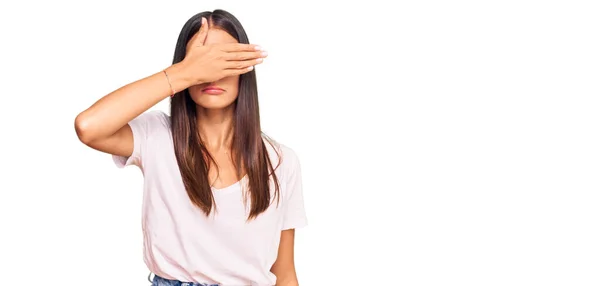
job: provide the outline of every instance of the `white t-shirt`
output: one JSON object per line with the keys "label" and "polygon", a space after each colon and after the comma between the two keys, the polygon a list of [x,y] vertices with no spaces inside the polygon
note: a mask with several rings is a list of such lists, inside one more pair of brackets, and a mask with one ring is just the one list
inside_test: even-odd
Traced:
{"label": "white t-shirt", "polygon": [[[170,126],[170,116],[160,111],[148,111],[129,122],[133,133],[134,149],[131,157],[113,156],[114,163],[120,168],[130,165],[137,165],[144,175],[142,223],[144,242],[144,262],[153,273],[164,278],[188,282],[209,283],[219,283],[223,285],[275,285],[276,278],[270,269],[276,259],[282,230],[303,227],[307,222],[304,206],[300,164],[294,151],[282,144],[275,144],[282,158],[281,165],[275,171],[280,184],[281,199],[279,207],[276,202],[254,220],[247,222],[249,208],[243,205],[243,192],[247,178],[222,189],[212,189],[216,203],[217,213],[208,217],[190,201],[183,184],[174,151]],[[266,143],[273,166],[277,166],[278,158],[274,149]]]}

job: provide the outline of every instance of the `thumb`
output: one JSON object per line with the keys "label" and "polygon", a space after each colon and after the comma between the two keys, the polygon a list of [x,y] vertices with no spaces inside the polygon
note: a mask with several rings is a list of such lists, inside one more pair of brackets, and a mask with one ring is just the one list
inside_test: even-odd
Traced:
{"label": "thumb", "polygon": [[201,26],[198,32],[194,41],[194,45],[192,46],[203,46],[207,36],[208,32],[208,28],[207,19],[203,17],[202,16],[201,22]]}

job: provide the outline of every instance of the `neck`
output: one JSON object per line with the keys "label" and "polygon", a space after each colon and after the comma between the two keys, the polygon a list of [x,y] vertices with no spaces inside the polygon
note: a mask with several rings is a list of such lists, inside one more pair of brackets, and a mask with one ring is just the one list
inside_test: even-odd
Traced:
{"label": "neck", "polygon": [[198,106],[197,109],[198,131],[205,145],[208,149],[213,151],[230,150],[233,134],[233,105],[222,109],[206,109]]}

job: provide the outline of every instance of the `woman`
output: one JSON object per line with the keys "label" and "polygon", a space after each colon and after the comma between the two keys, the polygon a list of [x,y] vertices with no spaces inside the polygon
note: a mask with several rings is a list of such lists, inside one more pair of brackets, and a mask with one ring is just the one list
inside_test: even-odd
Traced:
{"label": "woman", "polygon": [[[77,116],[75,122],[76,132],[83,143],[97,150],[111,154],[117,167],[137,165],[144,175],[143,215],[144,261],[154,275],[153,285],[298,285],[294,263],[294,229],[306,225],[299,160],[293,150],[268,138],[261,132],[255,72],[252,67],[262,62],[268,54],[255,45],[251,45],[239,21],[225,10],[198,13],[187,21],[179,35],[172,65],[157,73],[124,86],[102,98]],[[170,98],[170,115],[157,111],[146,111],[165,98]]]}

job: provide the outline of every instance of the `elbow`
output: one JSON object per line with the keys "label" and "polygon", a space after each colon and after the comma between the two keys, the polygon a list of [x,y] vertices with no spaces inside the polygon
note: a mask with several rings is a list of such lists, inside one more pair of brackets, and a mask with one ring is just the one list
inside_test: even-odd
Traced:
{"label": "elbow", "polygon": [[80,113],[75,119],[74,125],[77,136],[80,141],[86,145],[89,145],[93,140],[94,142],[94,136],[92,131],[91,130],[90,121],[88,117],[87,117],[85,113]]}

